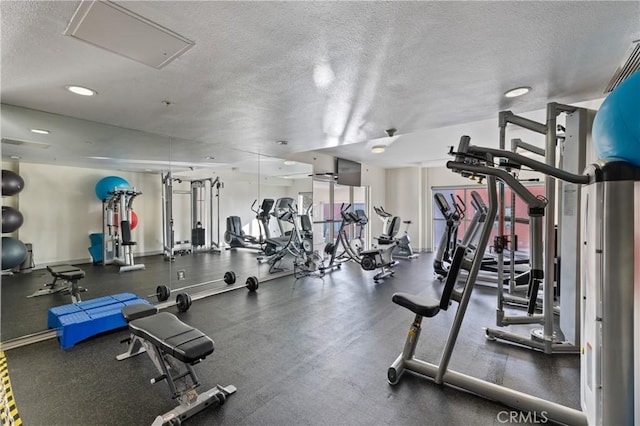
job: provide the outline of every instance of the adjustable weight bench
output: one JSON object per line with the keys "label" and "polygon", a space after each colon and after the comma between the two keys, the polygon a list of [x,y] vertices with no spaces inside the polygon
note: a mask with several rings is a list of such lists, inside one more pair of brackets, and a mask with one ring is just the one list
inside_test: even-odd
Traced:
{"label": "adjustable weight bench", "polygon": [[165,312],[157,313],[157,308],[142,304],[124,306],[122,313],[128,323],[131,334],[129,350],[116,358],[122,360],[146,351],[160,373],[158,377],[151,379],[152,385],[165,379],[172,394],[172,398],[179,401],[180,405],[155,419],[151,426],[172,425],[179,425],[185,420],[212,405],[222,405],[226,401],[226,397],[236,392],[236,388],[231,385],[224,387],[219,385],[199,395],[195,390],[200,384],[192,366],[203,360],[214,351],[214,341],[197,329],[179,320],[175,315]]}
{"label": "adjustable weight bench", "polygon": [[[54,279],[51,283],[45,284],[45,289],[39,290],[28,296],[28,298],[52,294],[62,292],[70,294],[72,299],[72,303],[76,303],[81,301],[79,293],[87,290],[77,284],[79,280],[85,277],[85,272],[80,268],[70,265],[59,265],[57,266],[47,266],[47,269]],[[57,286],[59,280],[65,282],[67,285]]]}

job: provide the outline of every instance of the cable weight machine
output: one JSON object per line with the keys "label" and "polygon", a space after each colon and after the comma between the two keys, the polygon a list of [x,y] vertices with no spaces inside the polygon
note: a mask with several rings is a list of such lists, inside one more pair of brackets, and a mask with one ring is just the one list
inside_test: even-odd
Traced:
{"label": "cable weight machine", "polygon": [[[221,253],[220,232],[219,224],[220,214],[220,189],[225,187],[219,177],[188,180],[171,176],[171,172],[161,173],[162,185],[163,213],[163,250],[165,260],[173,260],[176,254],[185,254],[199,252],[206,252]],[[185,194],[190,196],[190,224],[191,234],[189,240],[176,241],[175,237],[173,199],[175,194]],[[181,183],[189,182],[189,190],[174,189],[174,183]],[[208,226],[209,233],[205,232]],[[215,216],[214,213],[214,201],[215,203]],[[188,248],[183,247],[188,244]]]}

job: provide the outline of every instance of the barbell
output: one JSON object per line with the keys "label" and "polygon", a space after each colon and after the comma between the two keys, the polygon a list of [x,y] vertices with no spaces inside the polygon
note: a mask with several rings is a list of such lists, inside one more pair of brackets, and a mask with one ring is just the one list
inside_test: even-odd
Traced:
{"label": "barbell", "polygon": [[[176,305],[179,312],[184,312],[188,311],[192,304],[192,300],[189,294],[185,293],[179,293],[176,297]],[[251,276],[247,278],[245,285],[250,292],[254,292],[258,289],[259,285],[259,280],[255,276]]]}
{"label": "barbell", "polygon": [[[179,293],[176,297],[176,304],[179,312],[187,312],[191,306],[192,301],[190,296],[186,293]],[[245,283],[246,286],[252,294],[254,292],[258,289],[258,278],[254,277],[249,277]]]}
{"label": "barbell", "polygon": [[[236,281],[236,274],[232,271],[226,271],[223,277],[224,278],[204,282],[183,287],[173,289],[173,291],[181,291],[192,288],[224,281],[228,285],[234,284]],[[155,294],[148,295],[148,297],[157,297],[158,301],[162,302],[168,300],[171,294],[171,289],[165,284],[157,286]],[[186,294],[185,292],[180,294]]]}

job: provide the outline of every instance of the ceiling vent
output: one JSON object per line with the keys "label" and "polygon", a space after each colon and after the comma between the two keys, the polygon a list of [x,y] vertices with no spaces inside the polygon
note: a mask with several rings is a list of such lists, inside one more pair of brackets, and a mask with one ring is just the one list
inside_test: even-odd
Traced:
{"label": "ceiling vent", "polygon": [[194,46],[193,42],[112,2],[104,1],[85,1],[81,2],[64,33],[70,36],[125,57],[158,69],[162,68]]}
{"label": "ceiling vent", "polygon": [[27,141],[15,139],[6,138],[2,138],[1,141],[2,144],[32,148],[36,148],[45,149],[49,148],[51,145],[46,143]]}
{"label": "ceiling vent", "polygon": [[622,62],[613,75],[604,92],[606,94],[612,91],[628,77],[640,69],[640,40],[635,40],[627,51]]}

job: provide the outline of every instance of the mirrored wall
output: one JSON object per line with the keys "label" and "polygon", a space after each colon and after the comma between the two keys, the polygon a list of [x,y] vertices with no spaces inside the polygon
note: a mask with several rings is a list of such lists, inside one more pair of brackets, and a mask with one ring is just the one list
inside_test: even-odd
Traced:
{"label": "mirrored wall", "polygon": [[[235,150],[227,146],[162,136],[6,105],[2,105],[2,149],[3,169],[13,171],[24,180],[24,189],[15,197],[3,197],[3,205],[17,208],[24,218],[23,225],[14,232],[2,235],[20,240],[30,248],[30,264],[24,264],[3,273],[1,290],[2,316],[0,341],[4,342],[47,330],[47,313],[50,308],[72,303],[72,296],[63,289],[71,285],[59,279],[53,284],[56,272],[68,264],[83,272],[76,275],[77,299],[86,300],[129,292],[157,304],[160,292],[169,304],[182,292],[198,297],[245,284],[248,277],[254,276],[261,282],[293,271],[293,259],[290,254],[273,262],[273,252],[285,247],[296,227],[300,227],[299,214],[313,215],[312,202],[311,165]],[[110,189],[114,182],[108,179],[105,200],[96,195],[96,184],[115,176],[125,184]],[[56,138],[30,133],[31,128],[48,129]],[[229,271],[235,276],[235,283],[229,283]]]}

